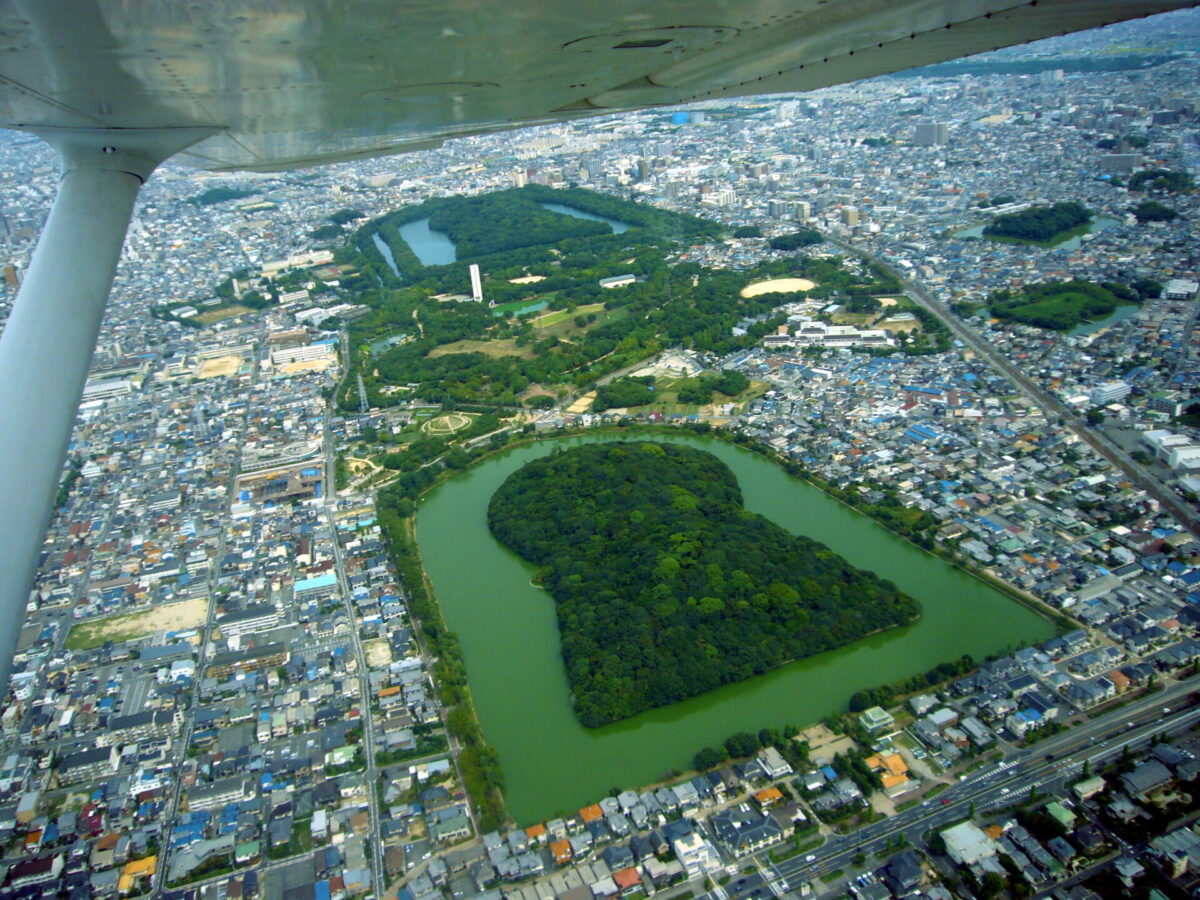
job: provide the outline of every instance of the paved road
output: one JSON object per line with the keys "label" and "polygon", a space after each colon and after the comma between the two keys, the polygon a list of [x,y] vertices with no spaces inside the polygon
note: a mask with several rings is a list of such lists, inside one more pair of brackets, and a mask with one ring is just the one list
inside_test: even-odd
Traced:
{"label": "paved road", "polygon": [[[177,747],[188,748],[195,728],[195,714],[199,704],[199,688],[203,667],[208,656],[208,646],[214,626],[217,604],[215,600],[219,576],[226,547],[226,533],[222,527],[217,539],[216,554],[209,568],[207,579],[207,591],[209,599],[205,622],[201,627],[200,642],[197,648],[197,672],[187,691],[186,700],[183,705],[184,724]],[[166,842],[180,809],[183,791],[181,775],[183,760],[180,760],[173,779],[169,797],[160,819],[164,824],[159,835],[161,841]],[[152,880],[152,895],[157,896],[164,888],[171,858],[176,850],[168,854],[160,854],[157,867]],[[240,444],[235,452],[235,458],[231,467],[231,485],[235,483],[241,467],[242,449]],[[230,489],[225,504],[224,522],[231,521],[231,508],[236,492]],[[251,381],[257,377],[257,364]]]}
{"label": "paved road", "polygon": [[[1049,786],[1080,774],[1086,762],[1093,770],[1116,760],[1128,745],[1132,749],[1148,746],[1152,736],[1165,731],[1176,733],[1200,724],[1200,709],[1181,702],[1200,689],[1200,683],[1186,682],[1172,685],[1044,741],[998,764],[979,770],[931,800],[843,836],[832,836],[823,847],[775,864],[757,861],[777,892],[795,889],[799,884],[835,870],[855,868],[854,857],[881,852],[901,838],[911,844],[919,843],[927,832],[967,818],[974,813],[1005,807],[1027,795],[1034,788],[1044,792]],[[709,900],[725,900],[712,892]]]}
{"label": "paved road", "polygon": [[1186,365],[1190,357],[1191,337],[1196,324],[1198,313],[1200,313],[1200,304],[1193,302],[1190,307],[1190,311],[1182,333],[1179,355],[1172,370],[1171,381],[1179,374],[1181,369]]}
{"label": "paved road", "polygon": [[[360,691],[361,720],[363,725],[362,750],[365,756],[366,769],[364,779],[366,785],[372,834],[378,834],[381,820],[376,786],[379,774],[376,764],[377,749],[367,661],[358,628],[353,624],[347,638],[355,654]],[[358,619],[346,573],[345,562],[335,520],[337,502],[336,481],[327,480],[325,494],[325,510],[335,558],[335,567],[345,610],[350,622],[357,623]],[[372,840],[367,842],[367,851],[372,873],[373,893],[382,893],[385,885],[383,869],[381,842]],[[335,477],[336,457],[331,426],[331,404],[328,404],[323,419],[323,449],[328,479]]]}

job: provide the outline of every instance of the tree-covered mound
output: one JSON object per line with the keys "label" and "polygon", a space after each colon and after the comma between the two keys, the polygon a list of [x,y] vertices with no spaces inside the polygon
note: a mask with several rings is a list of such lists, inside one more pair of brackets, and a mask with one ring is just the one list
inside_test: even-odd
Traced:
{"label": "tree-covered mound", "polygon": [[989,297],[988,306],[991,313],[996,318],[1053,330],[1066,331],[1082,323],[1104,318],[1110,314],[1120,305],[1139,302],[1140,298],[1137,292],[1122,284],[1110,282],[1099,284],[1076,280],[1068,282],[1051,282],[1029,285],[1017,293],[1006,290],[996,292]]}
{"label": "tree-covered mound", "polygon": [[856,569],[819,542],[792,535],[763,517],[745,510],[734,474],[712,454],[675,444],[613,442],[571,448],[531,462],[510,476],[490,499],[488,524],[496,539],[541,568],[540,579],[555,599],[563,651],[577,716],[586,726],[596,726],[681,700],[912,620],[919,615],[918,603],[871,573]]}
{"label": "tree-covered mound", "polygon": [[1048,207],[1034,207],[1018,212],[996,216],[983,230],[983,236],[994,238],[1004,238],[1044,243],[1049,242],[1071,230],[1088,224],[1091,220],[1091,211],[1077,202],[1060,202]]}
{"label": "tree-covered mound", "polygon": [[1142,202],[1131,208],[1131,211],[1139,223],[1154,222],[1168,222],[1178,218],[1178,213],[1174,210],[1157,201],[1149,200]]}
{"label": "tree-covered mound", "polygon": [[1156,168],[1143,170],[1133,174],[1129,180],[1128,185],[1129,191],[1157,191],[1169,193],[1189,193],[1195,190],[1195,183],[1193,177],[1185,171],[1175,171]]}
{"label": "tree-covered mound", "polygon": [[822,242],[824,239],[818,230],[802,228],[794,232],[778,236],[770,240],[769,245],[773,250],[790,251]]}
{"label": "tree-covered mound", "polygon": [[375,233],[390,247],[394,263],[405,281],[419,280],[425,269],[398,231],[401,225],[429,217],[429,228],[447,234],[454,243],[458,262],[535,247],[555,246],[567,241],[610,236],[614,230],[608,223],[582,219],[545,208],[542,204],[555,204],[622,222],[639,232],[635,237],[673,239],[711,239],[722,233],[719,224],[690,215],[658,209],[578,188],[554,189],[537,185],[469,197],[460,195],[431,198],[418,205],[408,206],[366,223],[354,237],[359,250],[369,253]]}

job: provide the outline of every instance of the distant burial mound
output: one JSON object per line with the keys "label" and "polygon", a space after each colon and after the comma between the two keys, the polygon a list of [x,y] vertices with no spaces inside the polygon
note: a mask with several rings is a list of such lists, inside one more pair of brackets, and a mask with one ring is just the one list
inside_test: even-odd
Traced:
{"label": "distant burial mound", "polygon": [[737,481],[729,468],[708,452],[672,444],[616,442],[581,446],[534,460],[510,476],[491,498],[488,525],[499,541],[542,568],[539,577],[555,599],[565,661],[578,719],[587,726],[597,726],[675,702],[916,619],[919,605],[886,581],[854,567],[818,542],[792,535],[765,518],[744,510]]}
{"label": "distant burial mound", "polygon": [[1060,202],[1048,207],[1032,207],[1019,212],[996,216],[983,230],[984,237],[1043,243],[1048,243],[1066,235],[1074,229],[1083,227],[1091,222],[1091,211],[1077,202]]}

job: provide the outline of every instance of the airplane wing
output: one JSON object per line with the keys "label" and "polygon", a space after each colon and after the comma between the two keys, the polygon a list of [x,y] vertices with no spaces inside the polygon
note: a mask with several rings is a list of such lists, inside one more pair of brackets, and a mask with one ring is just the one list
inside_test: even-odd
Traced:
{"label": "airplane wing", "polygon": [[569,119],[619,110],[735,96],[809,90],[1191,5],[1190,0],[664,0],[577,0],[569,3],[522,0],[129,0],[0,0],[0,124],[12,128],[113,129],[215,128],[219,132],[192,147],[179,160],[211,170],[275,170],[431,147],[450,137]]}

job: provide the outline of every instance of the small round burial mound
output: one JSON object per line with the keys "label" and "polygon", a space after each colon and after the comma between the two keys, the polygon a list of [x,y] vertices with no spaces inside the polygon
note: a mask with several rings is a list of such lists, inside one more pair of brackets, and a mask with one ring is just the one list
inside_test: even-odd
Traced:
{"label": "small round burial mound", "polygon": [[422,425],[422,431],[431,436],[446,436],[451,435],[467,427],[471,422],[471,417],[462,413],[450,413],[431,419]]}

